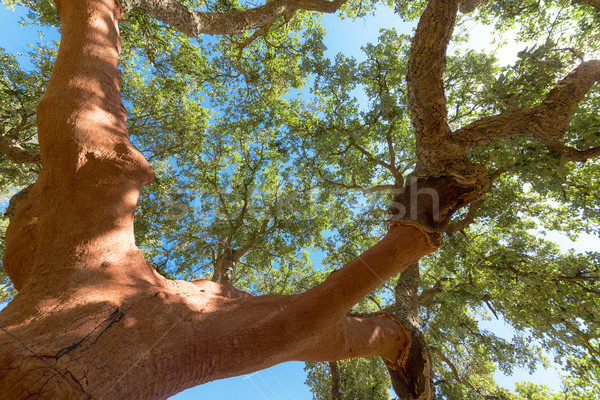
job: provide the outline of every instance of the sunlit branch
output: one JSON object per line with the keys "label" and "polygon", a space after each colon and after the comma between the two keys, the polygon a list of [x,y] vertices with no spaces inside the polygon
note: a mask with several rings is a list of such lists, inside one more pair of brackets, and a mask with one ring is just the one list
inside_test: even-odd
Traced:
{"label": "sunlit branch", "polygon": [[161,21],[172,26],[190,37],[195,37],[201,34],[213,34],[224,35],[235,34],[261,27],[281,16],[289,20],[295,11],[300,10],[315,11],[327,13],[335,13],[347,0],[336,0],[332,1],[320,0],[274,0],[255,8],[229,13],[219,13],[203,12],[191,10],[176,0],[121,0],[121,4],[126,11],[132,8],[138,8],[151,14]]}
{"label": "sunlit branch", "polygon": [[582,151],[568,147],[560,142],[569,127],[569,120],[573,112],[595,83],[600,81],[600,59],[582,63],[563,79],[558,82],[539,106],[533,108],[513,111],[500,114],[495,116],[485,117],[466,126],[452,133],[452,141],[467,149],[471,149],[499,139],[516,136],[529,137],[543,142],[550,151],[557,152],[578,161],[582,161],[600,155],[600,150],[596,148]]}
{"label": "sunlit branch", "polygon": [[271,20],[264,25],[247,38],[242,42],[238,44],[239,48],[236,58],[239,62],[245,49],[249,45],[255,40],[260,37],[265,37],[268,33],[273,25],[275,21]]}

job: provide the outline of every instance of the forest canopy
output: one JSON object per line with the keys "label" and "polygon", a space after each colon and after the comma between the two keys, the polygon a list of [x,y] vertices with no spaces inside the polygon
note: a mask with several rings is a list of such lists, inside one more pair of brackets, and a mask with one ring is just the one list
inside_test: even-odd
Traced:
{"label": "forest canopy", "polygon": [[[383,284],[349,312],[354,316],[414,313],[431,351],[437,397],[447,399],[596,399],[600,393],[600,251],[569,251],[562,242],[600,235],[600,88],[596,71],[589,88],[564,117],[557,91],[566,86],[569,96],[580,96],[567,79],[600,69],[600,5],[596,0],[487,1],[475,11],[459,13],[450,44],[454,50],[425,69],[428,60],[411,53],[416,28],[427,1],[350,1],[343,3],[336,15],[353,21],[358,30],[376,7],[392,9],[407,25],[382,27],[378,41],[364,45],[361,54],[342,54],[326,46],[321,12],[296,9],[237,34],[184,33],[148,14],[143,1],[134,1],[121,22],[121,88],[132,143],[139,148],[154,169],[155,180],[142,191],[135,220],[135,240],[150,265],[168,279],[211,279],[256,295],[303,293],[377,242],[386,232],[390,204],[430,157],[416,133],[429,128],[415,125],[414,87],[407,87],[407,75],[442,73],[447,123],[467,161],[488,175],[477,197],[439,229],[444,245],[413,268]],[[21,57],[0,48],[0,187],[6,201],[1,235],[42,168],[35,123],[36,109],[48,82],[58,47],[44,40],[31,48],[27,67]],[[389,399],[390,382],[384,362],[376,358],[307,364],[307,383],[316,399],[330,399],[336,391],[345,399]],[[554,394],[540,384],[520,383],[512,393],[495,382],[495,371],[511,375],[518,367],[532,371],[553,361],[562,367],[562,390]],[[484,51],[468,48],[472,25],[488,26],[501,44],[503,35],[514,36],[520,47],[513,63],[496,58],[494,42]],[[53,1],[3,1],[9,7],[20,4],[28,8],[30,25],[59,27]],[[226,0],[208,3],[191,0],[180,3],[207,13],[233,13],[253,7],[250,3]],[[0,300],[9,301],[16,293],[7,275],[0,269]],[[515,331],[511,339],[485,328],[487,320],[503,321]],[[432,172],[445,157],[439,157],[426,170]],[[436,103],[435,90],[426,102]],[[564,128],[560,137],[550,130]]]}

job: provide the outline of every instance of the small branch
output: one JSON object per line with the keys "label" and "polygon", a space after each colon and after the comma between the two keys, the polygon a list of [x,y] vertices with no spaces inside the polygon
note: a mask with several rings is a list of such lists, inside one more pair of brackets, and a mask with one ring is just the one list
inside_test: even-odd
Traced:
{"label": "small branch", "polygon": [[586,273],[584,272],[579,272],[574,276],[560,276],[554,280],[556,281],[573,282],[577,282],[594,280],[596,278],[586,275]]}
{"label": "small branch", "polygon": [[482,298],[481,300],[486,304],[497,320],[499,319],[497,314],[495,310],[492,306],[490,302],[491,298],[491,295],[487,294],[485,294]]}
{"label": "small branch", "polygon": [[236,251],[235,258],[237,262],[240,258],[244,255],[251,250],[265,237],[271,233],[275,231],[277,224],[275,220],[271,226],[267,229],[269,220],[268,219],[264,219],[260,228],[257,234],[249,241]]}
{"label": "small branch", "polygon": [[346,130],[347,136],[348,134],[350,144],[370,160],[382,166],[387,169],[391,172],[394,177],[397,173],[395,167],[385,162],[380,160],[367,150],[363,147],[358,144],[355,139],[351,131]]}
{"label": "small branch", "polygon": [[444,293],[445,291],[443,288],[439,287],[434,287],[434,288],[423,291],[419,297],[419,305],[420,307],[424,307],[426,308],[431,306],[435,297],[436,296],[441,293]]}
{"label": "small branch", "polygon": [[580,51],[576,49],[571,47],[569,47],[565,48],[555,49],[554,51],[558,52],[561,51],[567,51],[571,53],[574,57],[578,58],[580,62],[584,62],[584,54]]}
{"label": "small branch", "polygon": [[582,162],[587,160],[593,158],[600,156],[600,146],[592,148],[585,150],[579,150],[565,145],[559,142],[555,142],[549,143],[547,145],[548,150],[555,153],[559,153],[568,158],[574,161]]}
{"label": "small branch", "polygon": [[445,356],[445,355],[439,348],[435,347],[431,347],[431,350],[450,368],[455,376],[456,380],[460,383],[462,382],[457,368],[448,357]]}
{"label": "small branch", "polygon": [[449,224],[446,230],[447,233],[450,234],[463,231],[470,225],[474,222],[477,212],[483,203],[485,198],[481,197],[481,198],[475,201],[470,205],[468,210],[465,216],[462,220]]}
{"label": "small branch", "polygon": [[346,189],[351,190],[357,190],[365,194],[369,194],[378,192],[383,191],[388,191],[399,188],[395,185],[377,185],[367,188],[364,187],[357,184],[348,185],[334,181],[329,180],[323,177],[320,171],[318,173],[320,177],[325,183],[329,184]]}
{"label": "small branch", "polygon": [[487,1],[488,0],[462,0],[460,4],[460,9],[461,13],[466,14],[473,12],[473,11]]}
{"label": "small branch", "polygon": [[239,63],[242,56],[244,49],[249,45],[255,40],[260,37],[265,37],[270,30],[275,20],[271,20],[264,25],[250,36],[242,42],[238,44],[239,49],[236,58]]}

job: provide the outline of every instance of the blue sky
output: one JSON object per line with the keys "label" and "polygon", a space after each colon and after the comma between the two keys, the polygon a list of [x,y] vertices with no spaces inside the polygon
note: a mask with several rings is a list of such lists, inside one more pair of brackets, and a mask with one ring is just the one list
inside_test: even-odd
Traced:
{"label": "blue sky", "polygon": [[[291,362],[249,375],[216,381],[183,392],[171,398],[176,400],[193,399],[226,400],[236,399],[255,400],[308,400],[313,398],[305,383],[304,363]],[[339,52],[361,58],[360,47],[367,43],[376,41],[381,27],[395,26],[398,31],[409,32],[413,26],[404,24],[390,11],[377,11],[376,16],[367,19],[351,20],[339,20],[336,16],[324,15],[324,22],[328,30],[326,41],[329,49],[327,55],[332,57]],[[40,41],[40,37],[36,30],[19,26],[18,21],[24,14],[22,8],[12,12],[0,6],[0,46],[12,53],[27,53],[29,43]],[[498,382],[509,388],[513,387],[515,381],[530,380],[546,384],[556,389],[560,386],[556,372],[540,370],[534,376],[529,376],[527,372],[517,370],[513,377],[505,377],[498,373]],[[588,234],[575,244],[564,237],[552,237],[559,241],[565,249],[573,247],[580,251],[600,248],[600,240]],[[486,29],[473,25],[470,30],[475,38],[474,47],[481,49],[486,47]],[[487,328],[507,337],[512,335],[511,330],[500,321],[486,323]],[[499,53],[500,60],[507,63],[515,59],[518,48],[513,46],[509,46]],[[43,40],[58,39],[57,31],[46,29]]]}

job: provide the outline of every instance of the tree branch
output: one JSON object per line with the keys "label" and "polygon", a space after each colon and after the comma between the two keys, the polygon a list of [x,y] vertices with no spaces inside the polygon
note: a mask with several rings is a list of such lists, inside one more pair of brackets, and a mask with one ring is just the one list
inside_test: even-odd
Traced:
{"label": "tree branch", "polygon": [[431,347],[431,349],[444,363],[448,365],[452,371],[455,376],[456,379],[459,383],[463,381],[462,380],[459,373],[457,368],[452,362],[439,348],[435,347]]}
{"label": "tree branch", "polygon": [[20,142],[9,137],[4,135],[0,135],[0,152],[4,154],[10,161],[20,164],[24,163],[41,164],[41,156],[39,150],[34,151],[32,150],[28,150],[22,147]]}
{"label": "tree branch", "polygon": [[236,251],[235,256],[236,261],[240,259],[244,255],[251,250],[266,236],[275,231],[277,224],[276,218],[273,223],[269,228],[268,225],[269,219],[264,219],[258,232],[254,235],[252,239],[245,243],[241,248]]}
{"label": "tree branch", "polygon": [[577,4],[586,4],[594,8],[599,17],[600,15],[600,0],[573,0],[572,3]]}
{"label": "tree branch", "polygon": [[600,148],[594,148],[582,151],[564,145],[561,140],[568,129],[570,116],[595,83],[600,81],[600,60],[593,60],[582,63],[563,79],[558,82],[538,107],[513,111],[480,119],[452,133],[452,140],[467,150],[499,139],[517,136],[529,137],[540,141],[546,145],[550,151],[559,153],[574,160],[581,161],[600,155]]}
{"label": "tree branch", "polygon": [[412,43],[406,79],[407,83],[407,92],[412,121],[415,128],[416,146],[416,152],[419,159],[426,164],[437,164],[438,159],[447,157],[441,153],[448,153],[448,145],[444,140],[449,136],[451,131],[447,121],[448,113],[443,81],[443,76],[446,65],[446,52],[454,27],[458,10],[459,0],[431,0],[420,20]]}
{"label": "tree branch", "polygon": [[477,212],[484,201],[484,198],[482,197],[471,204],[466,214],[462,220],[454,222],[448,225],[446,232],[450,234],[457,232],[462,231],[474,222]]}
{"label": "tree branch", "polygon": [[395,185],[387,185],[383,184],[381,185],[377,185],[370,187],[366,188],[357,184],[348,185],[338,182],[329,180],[322,175],[321,171],[319,171],[318,174],[321,179],[326,183],[349,190],[356,190],[361,192],[364,194],[369,194],[378,192],[383,191],[388,191],[399,188]]}
{"label": "tree branch", "polygon": [[370,160],[382,166],[387,169],[395,176],[397,172],[395,167],[379,159],[363,147],[359,145],[356,141],[354,136],[350,130],[345,130],[348,136],[350,144],[361,153]]}
{"label": "tree branch", "polygon": [[548,143],[547,146],[548,150],[555,153],[559,153],[568,158],[574,161],[578,161],[582,162],[587,160],[593,158],[600,156],[600,146],[592,148],[585,150],[579,150],[565,145],[559,142],[555,142],[553,143]]}
{"label": "tree branch", "polygon": [[238,62],[239,62],[246,47],[252,43],[255,40],[260,37],[266,37],[272,26],[275,20],[271,20],[264,25],[247,38],[242,42],[238,44],[239,49],[236,58]]}
{"label": "tree branch", "polygon": [[316,11],[327,13],[334,13],[348,0],[336,0],[332,1],[322,0],[272,0],[261,6],[247,10],[229,13],[217,13],[193,11],[175,0],[121,0],[121,5],[124,10],[128,11],[133,8],[137,8],[149,13],[161,21],[177,29],[190,37],[195,37],[201,34],[211,34],[224,35],[235,34],[263,26],[282,15],[288,21],[296,10]]}
{"label": "tree branch", "polygon": [[419,265],[417,263],[411,265],[403,272],[399,276],[396,286],[394,290],[395,294],[395,301],[398,306],[398,310],[395,314],[401,319],[409,322],[415,327],[419,326],[419,302],[418,289],[420,280]]}

